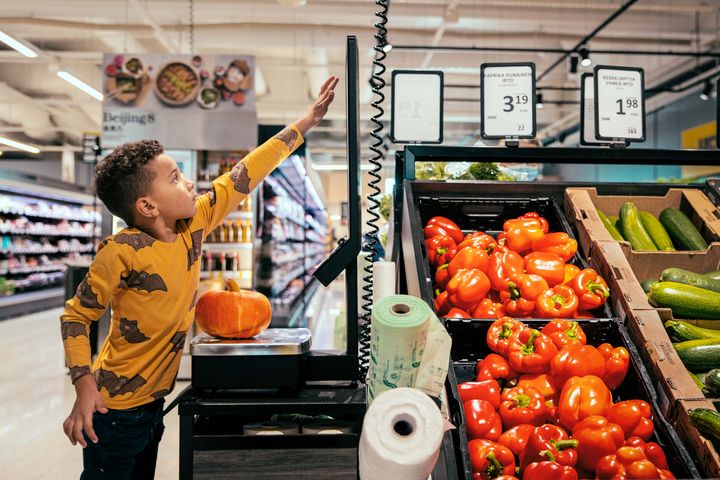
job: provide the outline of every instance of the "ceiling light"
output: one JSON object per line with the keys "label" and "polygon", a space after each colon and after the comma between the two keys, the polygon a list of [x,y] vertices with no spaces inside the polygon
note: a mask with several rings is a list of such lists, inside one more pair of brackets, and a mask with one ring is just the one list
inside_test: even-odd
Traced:
{"label": "ceiling light", "polygon": [[84,92],[100,101],[104,98],[102,93],[73,75],[66,71],[60,71],[56,74],[61,78]]}
{"label": "ceiling light", "polygon": [[6,145],[21,150],[31,153],[36,154],[41,151],[36,147],[19,142],[4,137],[0,137],[0,144]]}
{"label": "ceiling light", "polygon": [[702,92],[700,94],[700,98],[704,101],[708,101],[712,93],[713,87],[712,83],[708,80],[707,80],[704,85]]}
{"label": "ceiling light", "polygon": [[589,52],[587,48],[588,47],[582,47],[579,49],[579,53],[581,57],[581,65],[584,67],[588,67],[592,65],[592,61],[589,57]]}
{"label": "ceiling light", "polygon": [[544,108],[543,96],[542,93],[537,93],[536,98],[536,107],[537,109],[541,109]]}
{"label": "ceiling light", "polygon": [[578,72],[578,68],[579,58],[577,55],[573,54],[570,57],[570,72],[571,74],[575,74]]}
{"label": "ceiling light", "polygon": [[34,58],[38,56],[37,52],[36,52],[2,31],[0,31],[0,41],[4,43],[15,50],[29,58]]}

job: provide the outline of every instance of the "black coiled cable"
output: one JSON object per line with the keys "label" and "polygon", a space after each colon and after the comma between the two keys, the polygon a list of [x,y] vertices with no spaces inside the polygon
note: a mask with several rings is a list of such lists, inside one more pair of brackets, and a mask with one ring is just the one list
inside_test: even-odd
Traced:
{"label": "black coiled cable", "polygon": [[381,9],[374,14],[380,19],[375,25],[377,32],[375,36],[376,43],[374,47],[375,55],[373,62],[373,73],[370,81],[374,98],[371,106],[378,112],[370,118],[374,126],[372,132],[373,142],[370,147],[373,154],[369,162],[371,164],[368,201],[367,211],[369,218],[367,222],[369,242],[365,254],[367,264],[364,268],[362,303],[361,307],[363,311],[359,331],[359,381],[365,381],[369,365],[371,333],[370,331],[373,296],[373,262],[379,251],[379,228],[377,224],[380,218],[379,211],[380,203],[377,198],[381,192],[378,186],[381,180],[381,176],[384,138],[382,134],[384,126],[380,119],[384,113],[382,106],[385,96],[382,91],[386,83],[382,77],[386,69],[384,62],[387,55],[386,50],[387,43],[386,38],[387,32],[386,25],[388,20],[387,16],[390,0],[376,0],[375,2]]}

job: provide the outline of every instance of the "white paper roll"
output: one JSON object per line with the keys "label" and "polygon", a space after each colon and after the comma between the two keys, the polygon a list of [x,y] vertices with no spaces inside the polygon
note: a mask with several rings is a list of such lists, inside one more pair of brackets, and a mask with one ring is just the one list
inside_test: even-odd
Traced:
{"label": "white paper roll", "polygon": [[395,275],[395,262],[390,262],[382,261],[373,263],[373,301],[374,303],[385,297],[395,294],[396,282]]}
{"label": "white paper roll", "polygon": [[299,433],[299,428],[297,424],[286,422],[275,422],[270,421],[261,423],[245,424],[243,431],[244,435],[252,436],[255,435],[295,435]]}
{"label": "white paper roll", "polygon": [[431,474],[438,457],[443,435],[443,418],[436,404],[426,394],[411,388],[398,388],[381,393],[370,406],[365,416],[359,447],[359,471],[361,480],[380,480],[384,479],[403,480],[427,480]]}

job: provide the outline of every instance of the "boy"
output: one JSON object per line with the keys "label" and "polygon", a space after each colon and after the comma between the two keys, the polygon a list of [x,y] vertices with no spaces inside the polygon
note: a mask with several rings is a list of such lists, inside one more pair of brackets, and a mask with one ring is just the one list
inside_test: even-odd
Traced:
{"label": "boy", "polygon": [[[330,77],[321,88],[319,97],[304,116],[248,155],[228,173],[214,180],[211,192],[197,196],[193,182],[184,179],[173,159],[166,155],[158,141],[147,140],[123,145],[115,149],[98,167],[96,173],[96,192],[109,210],[126,221],[129,227],[103,240],[88,273],[61,316],[61,331],[71,377],[77,396],[74,407],[62,426],[72,444],[80,443],[83,448],[84,470],[80,479],[103,478],[153,478],[159,442],[163,433],[162,412],[163,397],[173,390],[186,334],[193,321],[198,294],[201,248],[203,240],[271,171],[303,142],[303,136],[324,117],[333,98],[338,77]],[[90,322],[98,319],[111,303],[113,308],[110,331],[92,368],[88,333]]]}

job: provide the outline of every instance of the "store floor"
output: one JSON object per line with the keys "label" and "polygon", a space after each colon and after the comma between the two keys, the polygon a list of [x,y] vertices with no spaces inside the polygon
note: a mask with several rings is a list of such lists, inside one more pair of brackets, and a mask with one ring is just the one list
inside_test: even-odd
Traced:
{"label": "store floor", "polygon": [[[62,423],[69,413],[75,400],[75,393],[64,365],[64,354],[60,337],[59,319],[62,309],[58,308],[14,319],[0,321],[0,479],[24,480],[29,479],[66,480],[79,478],[82,467],[81,446],[72,446],[62,430]],[[309,326],[313,333],[314,348],[333,349],[345,344],[344,329],[339,327],[344,323],[343,296],[336,286],[326,289],[321,287],[308,313],[313,320]],[[160,447],[156,476],[157,480],[178,479],[178,454],[179,432],[177,409],[165,416],[166,429]],[[175,389],[167,398],[168,403],[188,385],[189,381],[179,381],[189,377],[190,356],[184,355]]]}

